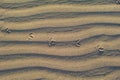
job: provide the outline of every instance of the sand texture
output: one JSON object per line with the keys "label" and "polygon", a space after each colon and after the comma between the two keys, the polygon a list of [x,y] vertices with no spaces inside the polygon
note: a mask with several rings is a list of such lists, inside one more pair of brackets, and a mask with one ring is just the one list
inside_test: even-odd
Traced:
{"label": "sand texture", "polygon": [[119,0],[0,0],[0,80],[120,80],[120,9]]}

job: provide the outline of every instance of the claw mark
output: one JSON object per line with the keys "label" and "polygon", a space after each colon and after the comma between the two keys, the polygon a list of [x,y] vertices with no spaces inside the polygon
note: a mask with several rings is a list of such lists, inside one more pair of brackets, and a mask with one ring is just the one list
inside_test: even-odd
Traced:
{"label": "claw mark", "polygon": [[102,47],[98,47],[101,45],[97,45],[99,46],[95,47],[96,49],[97,47],[98,55],[102,55],[104,52],[104,48]]}
{"label": "claw mark", "polygon": [[98,51],[100,52],[104,52],[104,48],[99,48]]}
{"label": "claw mark", "polygon": [[51,38],[48,44],[49,47],[55,46],[55,41],[51,40],[53,39]]}
{"label": "claw mark", "polygon": [[29,35],[29,39],[33,39],[34,36],[33,33],[30,33]]}
{"label": "claw mark", "polygon": [[2,32],[8,33],[8,34],[12,32],[7,28],[5,29],[1,29],[4,27],[2,27],[0,28]]}
{"label": "claw mark", "polygon": [[11,33],[11,31],[7,28],[5,29],[6,33]]}
{"label": "claw mark", "polygon": [[81,43],[80,45],[80,40],[77,40],[75,43],[76,48],[77,47],[80,47]]}
{"label": "claw mark", "polygon": [[98,50],[98,54],[101,55],[104,53],[104,48],[100,47]]}

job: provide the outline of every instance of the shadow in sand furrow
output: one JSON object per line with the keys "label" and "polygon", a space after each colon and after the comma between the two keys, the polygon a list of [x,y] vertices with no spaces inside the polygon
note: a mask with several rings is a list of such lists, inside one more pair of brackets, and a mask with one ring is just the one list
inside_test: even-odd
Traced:
{"label": "shadow in sand furrow", "polygon": [[94,69],[86,71],[70,71],[58,69],[56,69],[45,67],[36,66],[34,67],[25,67],[12,69],[4,70],[0,70],[0,76],[4,75],[8,74],[6,75],[17,73],[21,73],[31,71],[37,71],[35,70],[40,71],[47,71],[51,73],[58,73],[65,74],[73,76],[77,76],[88,77],[93,77],[100,76],[98,77],[103,76],[104,76],[109,74],[115,71],[120,70],[120,67],[118,66],[108,66]]}
{"label": "shadow in sand furrow", "polygon": [[120,80],[120,77],[115,77],[117,78],[111,79],[114,80]]}
{"label": "shadow in sand furrow", "polygon": [[44,58],[48,59],[46,58],[52,59],[67,60],[84,60],[96,58],[108,56],[109,57],[116,57],[120,56],[120,50],[104,50],[106,51],[102,52],[97,51],[83,55],[71,56],[65,56],[51,55],[40,53],[42,54],[32,53],[24,53],[20,54],[22,53],[17,53],[6,55],[0,55],[0,61],[13,60],[21,59],[28,58],[32,58],[30,59],[35,58]]}
{"label": "shadow in sand furrow", "polygon": [[[15,29],[11,29],[9,30],[13,33],[19,33],[32,32],[44,32],[48,33],[53,32],[51,33],[56,32],[65,32],[76,31],[77,32],[81,30],[88,29],[93,27],[97,27],[95,26],[100,27],[112,27],[110,26],[116,27],[120,27],[120,26],[119,22],[118,24],[116,23],[90,23],[86,24],[74,26],[70,26],[60,27],[44,27],[44,26],[41,28],[25,29],[21,30]],[[3,32],[5,31],[0,31]]]}
{"label": "shadow in sand furrow", "polygon": [[90,37],[82,39],[83,40],[78,40],[80,39],[73,41],[0,41],[0,45],[1,47],[11,45],[36,45],[37,47],[37,45],[41,46],[44,45],[52,47],[52,46],[56,47],[60,46],[58,47],[62,46],[60,47],[64,46],[68,46],[71,47],[69,46],[79,47],[85,44],[90,44],[88,43],[99,41],[99,40],[104,41],[110,41],[115,40],[120,38],[120,37],[119,33],[118,35],[106,35],[102,34],[100,35],[90,36]]}
{"label": "shadow in sand furrow", "polygon": [[9,9],[16,9],[25,8],[29,8],[43,5],[48,5],[52,4],[50,5],[57,4],[116,4],[116,0],[36,0],[32,1],[19,3],[2,3],[0,4],[0,8]]}
{"label": "shadow in sand furrow", "polygon": [[30,15],[26,16],[14,17],[15,16],[11,17],[1,18],[0,21],[11,22],[21,22],[35,20],[39,20],[42,19],[40,20],[45,19],[50,19],[63,18],[63,19],[66,18],[83,17],[84,16],[94,16],[98,15],[113,16],[120,16],[120,12],[119,11],[115,11],[113,12],[53,12],[45,13]]}
{"label": "shadow in sand furrow", "polygon": [[50,80],[45,78],[44,78],[41,78],[37,79],[33,79],[36,80]]}
{"label": "shadow in sand furrow", "polygon": [[33,79],[36,80],[49,80],[45,78],[40,78],[38,79]]}

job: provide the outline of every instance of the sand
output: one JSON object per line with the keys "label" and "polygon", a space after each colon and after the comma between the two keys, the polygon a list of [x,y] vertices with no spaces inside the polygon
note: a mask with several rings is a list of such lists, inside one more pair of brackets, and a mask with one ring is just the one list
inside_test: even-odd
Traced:
{"label": "sand", "polygon": [[120,5],[115,2],[117,1],[109,0],[87,0],[83,1],[75,0],[23,0],[25,1],[17,0],[0,0],[0,80],[120,80]]}

